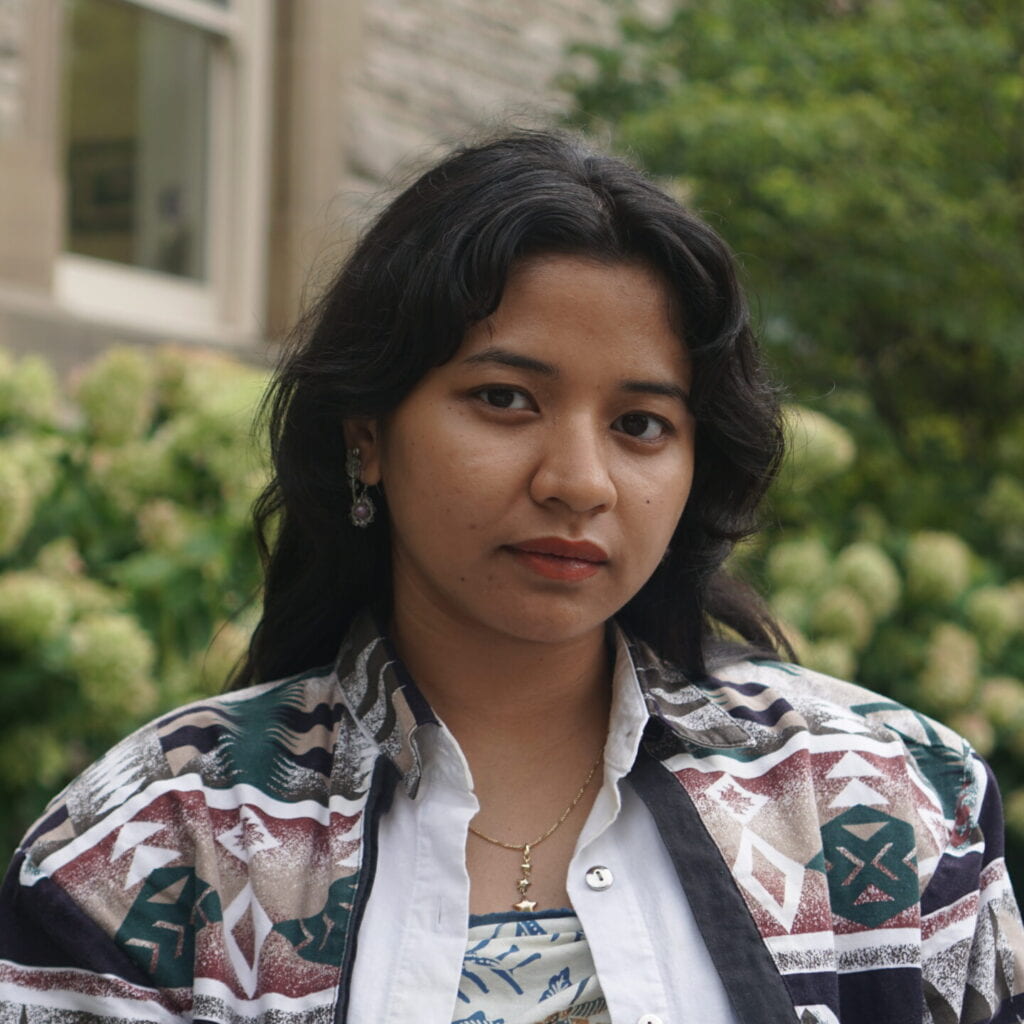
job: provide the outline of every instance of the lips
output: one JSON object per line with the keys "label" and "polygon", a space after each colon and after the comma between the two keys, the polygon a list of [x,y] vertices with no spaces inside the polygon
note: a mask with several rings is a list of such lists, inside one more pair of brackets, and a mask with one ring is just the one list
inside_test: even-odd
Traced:
{"label": "lips", "polygon": [[549,579],[571,582],[581,581],[597,574],[608,560],[608,555],[599,545],[586,541],[574,541],[561,538],[550,537],[530,540],[511,545],[507,549],[518,562],[539,575]]}

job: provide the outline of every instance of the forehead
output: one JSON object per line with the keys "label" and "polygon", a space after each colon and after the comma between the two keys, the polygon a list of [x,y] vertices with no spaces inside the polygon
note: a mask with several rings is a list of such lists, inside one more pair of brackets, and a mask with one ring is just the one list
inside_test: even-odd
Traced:
{"label": "forehead", "polygon": [[688,362],[671,291],[657,271],[639,262],[606,263],[574,256],[549,255],[531,258],[515,266],[509,274],[500,304],[492,315],[470,329],[456,357],[457,361],[496,343],[548,361],[581,366],[598,359],[615,361],[634,372],[645,367],[684,377],[688,375]]}

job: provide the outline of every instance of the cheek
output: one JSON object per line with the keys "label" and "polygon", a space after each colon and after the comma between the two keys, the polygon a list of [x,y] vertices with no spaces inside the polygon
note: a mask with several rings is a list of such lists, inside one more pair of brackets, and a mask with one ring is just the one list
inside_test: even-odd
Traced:
{"label": "cheek", "polygon": [[397,423],[382,449],[382,471],[392,517],[397,523],[408,523],[411,515],[420,527],[449,534],[454,526],[476,530],[507,506],[511,495],[523,478],[524,446],[510,442],[507,436],[496,436],[473,425],[455,408],[449,407],[440,421],[431,423]]}
{"label": "cheek", "polygon": [[631,486],[640,509],[639,514],[644,517],[649,530],[660,535],[673,532],[689,499],[693,481],[693,460],[685,459],[667,469],[662,468],[633,481]]}

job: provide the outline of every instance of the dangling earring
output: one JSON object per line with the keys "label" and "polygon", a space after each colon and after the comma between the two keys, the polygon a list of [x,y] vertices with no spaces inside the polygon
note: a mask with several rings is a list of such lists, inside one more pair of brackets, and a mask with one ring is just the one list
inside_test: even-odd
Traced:
{"label": "dangling earring", "polygon": [[353,448],[348,451],[346,461],[346,473],[348,477],[352,500],[349,516],[351,523],[358,528],[365,528],[373,522],[375,515],[375,506],[362,479],[362,468],[359,448]]}

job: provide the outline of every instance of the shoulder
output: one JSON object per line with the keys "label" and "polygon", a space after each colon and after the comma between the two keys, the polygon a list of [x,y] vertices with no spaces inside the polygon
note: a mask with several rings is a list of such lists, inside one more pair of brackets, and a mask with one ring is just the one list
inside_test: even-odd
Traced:
{"label": "shoulder", "polygon": [[[322,1014],[334,988],[347,932],[347,911],[360,872],[362,818],[376,753],[345,709],[335,671],[326,669],[228,694],[177,709],[140,729],[111,750],[56,798],[17,854],[0,895],[0,1003],[4,999],[5,959],[16,966],[15,999],[29,1006],[51,1005],[49,968],[58,965],[88,972],[67,976],[67,986],[89,986],[97,1018],[162,1019],[167,1013],[216,1019],[224,1011],[220,996],[199,995],[199,977],[213,990],[255,999],[287,977],[289,998]],[[274,957],[285,973],[255,971],[260,949],[275,933]],[[244,955],[255,965],[236,973]]]}
{"label": "shoulder", "polygon": [[703,685],[736,716],[779,735],[798,730],[813,736],[866,736],[885,742],[900,742],[916,753],[925,748],[961,758],[970,755],[970,746],[955,731],[926,715],[855,683],[835,678],[796,664],[758,659],[739,661],[717,668]]}
{"label": "shoulder", "polygon": [[719,667],[704,685],[710,696],[746,727],[753,740],[751,755],[769,765],[786,753],[801,752],[818,799],[821,821],[829,821],[849,808],[871,806],[911,821],[933,855],[965,841],[976,827],[984,800],[995,796],[991,772],[967,741],[952,729],[926,715],[864,687],[793,664],[763,660],[746,660]]}
{"label": "shoulder", "polygon": [[100,828],[105,820],[129,820],[154,803],[176,806],[183,815],[188,807],[207,802],[211,793],[221,792],[219,803],[245,801],[247,788],[284,801],[322,797],[330,774],[333,737],[339,718],[336,676],[327,668],[225,694],[178,708],[137,729],[86,770],[53,800],[24,841],[29,865],[45,860],[54,850]]}

